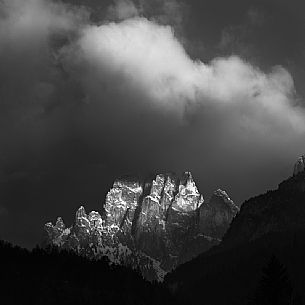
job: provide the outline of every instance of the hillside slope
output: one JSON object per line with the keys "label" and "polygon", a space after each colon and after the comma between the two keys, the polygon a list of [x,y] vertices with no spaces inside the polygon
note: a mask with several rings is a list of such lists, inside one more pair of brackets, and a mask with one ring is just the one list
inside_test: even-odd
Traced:
{"label": "hillside slope", "polygon": [[167,275],[166,280],[167,285],[182,299],[192,304],[197,304],[199,299],[208,304],[245,304],[251,299],[260,279],[262,270],[273,254],[285,265],[294,289],[294,293],[300,295],[305,299],[305,177],[305,171],[297,171],[293,176],[279,184],[278,189],[266,193],[247,200],[242,206],[240,212],[233,220],[229,229],[225,235],[221,244],[187,263],[178,267],[175,271]]}

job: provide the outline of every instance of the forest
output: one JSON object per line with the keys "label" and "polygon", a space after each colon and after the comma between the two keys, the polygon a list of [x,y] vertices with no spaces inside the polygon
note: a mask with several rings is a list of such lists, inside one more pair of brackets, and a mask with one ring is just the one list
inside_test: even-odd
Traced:
{"label": "forest", "polygon": [[0,241],[0,278],[1,304],[29,304],[34,305],[38,304],[51,305],[74,304],[72,305],[84,304],[88,305],[93,304],[125,304],[127,305],[180,304],[169,292],[163,285],[156,283],[151,283],[144,280],[138,272],[126,267],[110,265],[106,259],[90,260],[71,252],[62,250],[60,251],[54,247],[45,249],[37,247],[30,251],[3,241]]}

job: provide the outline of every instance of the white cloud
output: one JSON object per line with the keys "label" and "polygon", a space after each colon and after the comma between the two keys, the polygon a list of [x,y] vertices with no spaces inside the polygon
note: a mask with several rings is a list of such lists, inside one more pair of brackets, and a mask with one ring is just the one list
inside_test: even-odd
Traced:
{"label": "white cloud", "polygon": [[61,33],[75,30],[75,28],[81,24],[82,20],[86,19],[87,15],[86,11],[82,9],[46,0],[2,0],[0,3],[0,8],[2,16],[0,20],[0,33],[2,40],[5,36],[12,42],[19,42],[23,41],[27,43],[30,41],[41,39],[42,40],[46,40],[50,34],[57,33]]}
{"label": "white cloud", "polygon": [[[278,66],[267,73],[236,56],[220,57],[206,63],[190,58],[171,26],[158,23],[158,18],[143,18],[120,10],[115,22],[106,21],[99,26],[88,20],[87,12],[76,7],[45,0],[0,0],[0,81],[0,117],[4,127],[0,133],[0,141],[4,156],[14,164],[12,155],[29,151],[35,152],[41,158],[50,157],[56,164],[61,157],[65,160],[77,160],[77,164],[92,160],[109,165],[109,173],[115,167],[120,170],[135,169],[140,171],[149,169],[196,170],[199,178],[217,182],[226,179],[228,185],[235,182],[236,193],[241,188],[250,188],[244,179],[256,173],[256,183],[260,186],[261,176],[268,177],[265,186],[274,177],[272,171],[290,162],[304,150],[305,120],[304,109],[298,105],[292,76],[285,68]],[[263,171],[258,167],[268,165]]]}
{"label": "white cloud", "polygon": [[97,78],[92,81],[99,82],[108,77],[114,80],[119,77],[120,81],[129,90],[144,92],[146,97],[142,102],[155,105],[182,115],[187,107],[194,105],[214,107],[226,112],[231,108],[235,111],[243,111],[241,118],[230,124],[250,124],[255,129],[274,124],[275,131],[280,125],[288,131],[305,132],[304,110],[300,107],[295,106],[293,80],[289,72],[282,67],[276,67],[269,73],[265,73],[236,56],[217,58],[208,63],[192,60],[185,51],[182,45],[175,36],[171,27],[160,25],[144,18],[136,17],[116,23],[111,23],[99,26],[88,26],[83,29],[82,36],[78,42],[79,54],[82,60],[91,66]]}

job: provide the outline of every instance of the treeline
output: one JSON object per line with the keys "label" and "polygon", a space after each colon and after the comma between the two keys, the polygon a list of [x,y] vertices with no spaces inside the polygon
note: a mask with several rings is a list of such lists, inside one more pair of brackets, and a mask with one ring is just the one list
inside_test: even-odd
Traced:
{"label": "treeline", "polygon": [[71,304],[75,305],[82,304],[123,304],[141,305],[150,304],[177,304],[177,302],[161,284],[155,283],[150,283],[144,280],[138,272],[122,266],[110,266],[106,259],[94,260],[90,260],[68,251],[60,251],[55,248],[44,249],[37,247],[31,251],[15,246],[0,240],[0,304],[29,304],[33,305],[38,304],[51,305]]}

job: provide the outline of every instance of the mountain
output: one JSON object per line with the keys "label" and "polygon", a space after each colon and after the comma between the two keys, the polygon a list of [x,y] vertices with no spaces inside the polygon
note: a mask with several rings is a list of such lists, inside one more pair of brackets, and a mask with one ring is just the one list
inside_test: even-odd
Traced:
{"label": "mountain", "polygon": [[191,261],[180,266],[166,277],[165,282],[179,298],[190,304],[197,304],[202,297],[206,303],[211,305],[226,304],[253,304],[251,301],[262,275],[262,271],[272,256],[276,256],[286,267],[294,289],[290,304],[295,304],[293,300],[299,295],[305,300],[305,260],[305,180],[304,155],[297,160],[294,167],[292,176],[279,184],[278,188],[250,199],[244,202],[240,211],[234,219],[219,245],[200,255]]}
{"label": "mountain", "polygon": [[305,157],[301,156],[294,165],[293,176],[285,180],[278,185],[278,189],[272,191],[268,191],[267,193],[248,200],[244,203],[239,215],[234,220],[223,241],[222,246],[232,246],[247,241],[255,240],[271,232],[280,232],[301,230],[305,228],[305,222],[304,224],[305,214],[305,170],[304,163]]}
{"label": "mountain", "polygon": [[70,249],[82,255],[93,258],[106,256],[112,264],[127,265],[140,270],[146,279],[162,281],[166,273],[219,243],[239,209],[229,197],[225,191],[219,189],[215,191],[209,200],[205,202],[203,197],[198,190],[190,172],[186,172],[180,177],[170,174],[157,174],[155,179],[142,181],[132,178],[125,178],[116,180],[107,195],[101,213],[93,211],[87,214],[84,207],[80,207],[76,213],[74,222],[71,227],[66,227],[63,221],[59,216],[54,226],[51,222],[45,225],[46,238],[45,245],[52,245],[64,249]]}

